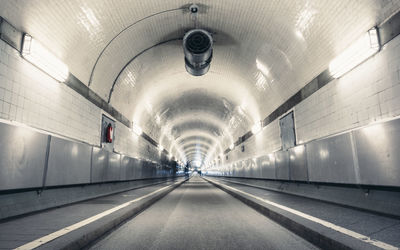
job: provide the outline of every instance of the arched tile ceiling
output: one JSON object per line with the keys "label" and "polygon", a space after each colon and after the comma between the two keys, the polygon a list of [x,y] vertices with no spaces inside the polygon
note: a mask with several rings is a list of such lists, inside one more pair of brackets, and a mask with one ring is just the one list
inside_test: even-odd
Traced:
{"label": "arched tile ceiling", "polygon": [[196,26],[193,18],[187,9],[189,2],[177,0],[155,0],[137,1],[115,0],[71,0],[65,1],[43,0],[0,0],[0,15],[17,27],[35,37],[64,61],[69,67],[71,72],[129,119],[137,123],[151,136],[176,156],[192,160],[198,157],[212,160],[240,136],[249,130],[253,124],[266,116],[327,67],[329,61],[333,58],[361,34],[399,10],[400,1],[382,0],[313,0],[237,1],[219,0],[209,1],[199,0],[200,11],[197,18],[197,27],[211,31],[215,41],[214,56],[209,73],[201,77],[194,77],[185,72],[181,42],[184,33]]}

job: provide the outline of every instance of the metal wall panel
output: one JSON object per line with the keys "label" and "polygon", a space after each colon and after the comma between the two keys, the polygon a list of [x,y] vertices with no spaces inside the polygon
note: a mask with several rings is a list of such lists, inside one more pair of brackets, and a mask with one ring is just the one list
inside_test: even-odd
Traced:
{"label": "metal wall panel", "polygon": [[307,154],[307,161],[309,177],[310,181],[320,182],[343,183],[357,183],[354,165],[351,140],[350,134],[344,134],[322,140],[309,143],[306,148]]}
{"label": "metal wall panel", "polygon": [[275,179],[276,177],[275,160],[275,156],[274,154],[270,154],[258,158],[258,165],[259,165],[261,170],[260,177],[260,178]]}
{"label": "metal wall panel", "polygon": [[140,179],[138,178],[140,178],[139,173],[140,175],[140,161],[137,159],[129,157],[125,157],[124,159],[121,159],[121,164],[126,164],[125,168],[126,176],[126,180]]}
{"label": "metal wall panel", "polygon": [[52,137],[51,140],[47,174],[46,181],[46,186],[64,185],[73,184],[88,183],[90,182],[91,154],[92,147],[89,145],[54,137]]}
{"label": "metal wall panel", "polygon": [[291,112],[286,115],[279,120],[280,129],[281,135],[282,146],[283,150],[285,150],[294,146],[295,146],[296,142],[295,130],[294,123],[294,115],[292,110]]}
{"label": "metal wall panel", "polygon": [[236,162],[235,165],[235,175],[236,177],[240,177],[242,173],[241,164],[241,162]]}
{"label": "metal wall panel", "polygon": [[253,158],[252,161],[252,173],[251,177],[256,178],[261,178],[261,169],[258,163],[258,158]]}
{"label": "metal wall panel", "polygon": [[92,158],[92,172],[91,181],[94,182],[101,182],[106,180],[107,169],[108,165],[108,151],[102,149],[97,147],[93,147]]}
{"label": "metal wall panel", "polygon": [[135,178],[140,179],[144,178],[144,167],[145,161],[144,161],[140,159],[137,159],[139,160],[135,163],[138,165],[135,165]]}
{"label": "metal wall panel", "polygon": [[109,155],[108,160],[109,160],[108,165],[106,179],[104,180],[108,181],[111,181],[120,180],[120,159],[121,155],[116,153],[110,152],[109,151]]}
{"label": "metal wall panel", "polygon": [[306,156],[306,150],[304,145],[300,145],[289,149],[289,157],[290,175],[290,179],[292,180],[307,181],[308,179],[308,174]]}
{"label": "metal wall panel", "polygon": [[238,163],[239,175],[241,177],[245,177],[246,173],[246,170],[245,165],[243,161],[241,161]]}
{"label": "metal wall panel", "polygon": [[41,134],[28,129],[0,123],[0,186],[0,190],[23,188],[40,187],[42,186],[43,176],[45,163],[48,135]]}
{"label": "metal wall panel", "polygon": [[128,180],[130,176],[131,175],[132,175],[131,171],[133,170],[133,167],[131,167],[133,163],[133,158],[130,157],[125,155],[121,155],[120,162],[121,160],[120,171],[120,175],[119,179],[122,180]]}
{"label": "metal wall panel", "polygon": [[238,176],[237,162],[236,164],[236,162],[232,164],[232,176]]}
{"label": "metal wall panel", "polygon": [[400,156],[399,152],[400,144],[400,119],[375,125],[353,132],[355,137],[358,158],[360,179],[361,184],[381,185],[400,186]]}
{"label": "metal wall panel", "polygon": [[142,161],[142,166],[141,177],[143,178],[147,178],[151,177],[151,162],[146,161]]}
{"label": "metal wall panel", "polygon": [[252,177],[252,163],[251,159],[245,159],[247,160],[243,160],[242,163],[245,173],[244,171],[244,177]]}
{"label": "metal wall panel", "polygon": [[275,157],[276,177],[278,179],[290,180],[289,179],[289,152],[287,151],[279,151],[274,153]]}

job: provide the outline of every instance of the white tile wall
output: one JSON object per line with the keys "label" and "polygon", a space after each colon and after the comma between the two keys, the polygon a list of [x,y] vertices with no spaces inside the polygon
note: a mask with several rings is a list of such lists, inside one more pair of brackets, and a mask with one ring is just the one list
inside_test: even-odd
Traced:
{"label": "white tile wall", "polygon": [[295,117],[297,137],[298,141],[305,142],[347,130],[367,125],[371,123],[395,117],[400,115],[400,36],[398,36],[390,42],[377,54],[341,78],[332,81],[321,89],[295,107]]}
{"label": "white tile wall", "polygon": [[[35,128],[58,134],[94,145],[100,145],[101,118],[102,110],[87,100],[79,94],[64,84],[56,81],[23,59],[16,50],[7,45],[4,41],[0,40],[0,119],[19,122]],[[156,160],[158,153],[154,146],[150,145],[150,151],[146,150],[149,143],[142,138],[134,137],[128,128],[121,123],[117,122],[115,146],[115,151],[124,153],[128,155],[148,159]]]}
{"label": "white tile wall", "polygon": [[[262,131],[257,134],[253,136],[242,144],[236,147],[232,151],[228,153],[228,161],[225,157],[223,160],[223,164],[234,162],[245,159],[267,154],[275,151],[281,148],[280,130],[279,126],[279,122],[280,121],[276,120],[264,127]],[[241,145],[245,145],[245,151],[241,153]]]}
{"label": "white tile wall", "polygon": [[[333,80],[321,89],[295,107],[295,122],[297,142],[302,143],[351,129],[367,125],[371,123],[400,116],[400,35],[383,47],[383,50],[339,79]],[[244,143],[246,152],[240,152],[241,145],[230,152],[228,160],[223,159],[223,165],[273,152],[281,148],[279,118],[267,126],[261,132]]]}
{"label": "white tile wall", "polygon": [[114,150],[128,156],[144,159],[152,161],[158,161],[160,154],[156,147],[151,144],[147,141],[133,133],[132,131],[120,122],[116,122],[116,135],[115,133],[116,139],[114,145]]}
{"label": "white tile wall", "polygon": [[23,59],[16,50],[7,45],[4,41],[0,40],[0,118],[5,120],[16,121],[34,127],[92,144],[99,144],[100,132],[100,109],[88,101],[69,87],[56,81]]}

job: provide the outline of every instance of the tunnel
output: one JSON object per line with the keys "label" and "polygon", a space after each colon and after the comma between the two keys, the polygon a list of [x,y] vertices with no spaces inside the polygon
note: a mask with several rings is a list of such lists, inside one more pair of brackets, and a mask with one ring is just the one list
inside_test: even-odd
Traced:
{"label": "tunnel", "polygon": [[255,0],[251,1],[223,0],[189,2],[181,0],[17,0],[0,0],[0,249],[400,249],[400,0]]}

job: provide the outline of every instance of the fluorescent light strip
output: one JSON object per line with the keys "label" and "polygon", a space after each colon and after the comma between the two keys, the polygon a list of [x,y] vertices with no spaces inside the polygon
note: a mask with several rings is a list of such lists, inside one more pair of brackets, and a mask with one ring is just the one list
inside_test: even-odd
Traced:
{"label": "fluorescent light strip", "polygon": [[134,123],[133,123],[132,127],[132,131],[137,135],[140,136],[143,132],[143,131],[140,126],[139,126]]}
{"label": "fluorescent light strip", "polygon": [[331,62],[329,65],[329,70],[331,74],[335,79],[340,77],[379,51],[380,47],[377,29],[373,28],[366,33],[356,41],[348,48],[333,60]]}
{"label": "fluorescent light strip", "polygon": [[255,134],[259,133],[262,129],[262,127],[261,122],[257,122],[259,123],[254,124],[251,130],[252,133]]}
{"label": "fluorescent light strip", "polygon": [[26,60],[30,62],[37,67],[45,72],[58,81],[63,82],[68,78],[69,72],[68,67],[60,60],[49,51],[45,48],[37,41],[27,34],[25,34],[23,41],[22,55]]}

